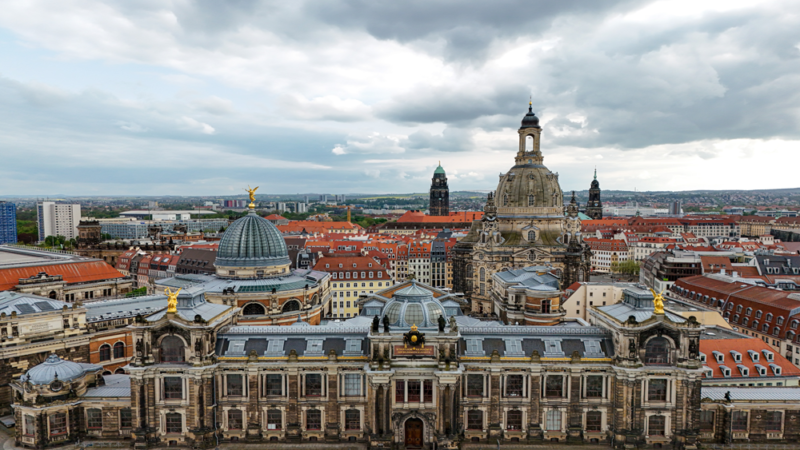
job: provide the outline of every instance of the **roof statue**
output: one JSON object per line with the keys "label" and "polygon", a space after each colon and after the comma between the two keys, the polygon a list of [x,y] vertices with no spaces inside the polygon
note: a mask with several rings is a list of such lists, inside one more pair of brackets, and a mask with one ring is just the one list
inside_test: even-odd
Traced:
{"label": "roof statue", "polygon": [[654,313],[664,315],[664,303],[663,290],[661,293],[657,293],[652,289],[650,289],[654,296],[654,301],[653,299],[654,307]]}
{"label": "roof statue", "polygon": [[256,190],[260,187],[253,188],[251,189],[248,184],[248,189],[244,189],[249,195],[250,204],[247,206],[251,209],[255,209],[255,202],[254,204],[255,198],[255,194]]}
{"label": "roof statue", "polygon": [[164,292],[168,297],[168,304],[167,313],[177,313],[177,297],[182,288],[178,288],[177,291],[173,292],[167,287]]}

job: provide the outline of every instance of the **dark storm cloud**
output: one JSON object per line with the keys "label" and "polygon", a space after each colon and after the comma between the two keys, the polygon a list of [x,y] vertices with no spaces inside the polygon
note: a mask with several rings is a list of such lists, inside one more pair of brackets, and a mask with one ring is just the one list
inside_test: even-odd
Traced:
{"label": "dark storm cloud", "polygon": [[[442,56],[451,61],[483,61],[488,55],[492,44],[499,39],[536,35],[548,29],[553,21],[565,15],[586,15],[601,16],[611,11],[616,11],[643,3],[626,0],[564,0],[555,2],[547,0],[501,0],[466,3],[455,0],[418,0],[403,2],[378,2],[367,0],[344,0],[335,2],[309,3],[304,4],[306,13],[313,15],[319,20],[342,28],[362,28],[378,39],[393,40],[403,43],[412,43],[420,41],[443,41]],[[434,51],[436,46],[425,45],[419,48],[424,51]]]}

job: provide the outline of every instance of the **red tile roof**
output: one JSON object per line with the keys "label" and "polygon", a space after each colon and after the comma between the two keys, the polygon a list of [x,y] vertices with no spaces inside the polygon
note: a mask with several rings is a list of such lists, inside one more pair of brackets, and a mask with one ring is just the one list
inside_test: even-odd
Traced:
{"label": "red tile roof", "polygon": [[19,283],[19,278],[28,278],[42,272],[46,272],[49,275],[61,275],[66,283],[70,284],[97,281],[124,277],[121,273],[104,261],[78,261],[59,264],[21,267],[0,269],[0,291],[10,290]]}
{"label": "red tile roof", "polygon": [[480,211],[451,212],[448,216],[433,216],[427,215],[420,211],[408,211],[397,220],[398,223],[459,223],[470,222],[482,219],[484,213]]}
{"label": "red tile roof", "polygon": [[[742,338],[738,339],[700,339],[700,352],[707,356],[704,366],[713,370],[713,378],[740,378],[744,377],[737,366],[743,366],[748,368],[748,378],[761,378],[755,366],[757,363],[767,369],[766,377],[772,377],[776,376],[769,364],[774,364],[781,367],[781,376],[800,376],[800,370],[789,361],[760,339],[752,338]],[[724,377],[719,365],[723,365],[730,369],[730,377]],[[773,354],[773,362],[768,362],[762,350],[767,350]],[[723,354],[724,360],[720,363],[715,359],[714,350]],[[758,354],[758,362],[753,361],[747,350],[752,350]],[[741,353],[741,361],[737,363],[731,351]]]}

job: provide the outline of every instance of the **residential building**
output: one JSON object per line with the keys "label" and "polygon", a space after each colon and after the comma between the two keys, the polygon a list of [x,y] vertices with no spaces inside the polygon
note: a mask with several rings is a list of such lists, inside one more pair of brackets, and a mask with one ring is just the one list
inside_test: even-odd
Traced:
{"label": "residential building", "polygon": [[52,202],[41,202],[37,204],[37,220],[39,237],[39,241],[44,241],[47,236],[63,236],[67,239],[76,239],[78,236],[77,229],[81,216],[81,208],[79,204],[64,204]]}
{"label": "residential building", "polygon": [[0,244],[13,244],[17,243],[16,205],[13,203],[4,201],[0,201]]}
{"label": "residential building", "polygon": [[215,272],[215,263],[217,252],[216,250],[201,248],[185,248],[178,256],[178,262],[176,268],[176,274],[204,274],[213,275]]}
{"label": "residential building", "polygon": [[327,256],[320,259],[313,268],[316,271],[330,274],[331,284],[331,302],[330,313],[332,318],[348,318],[358,316],[359,310],[357,303],[359,296],[371,294],[392,285],[392,281],[385,268],[375,259],[365,256]]}
{"label": "residential building", "polygon": [[611,239],[585,238],[583,240],[591,250],[591,270],[596,273],[617,273],[619,265],[629,259],[629,251],[625,240]]}

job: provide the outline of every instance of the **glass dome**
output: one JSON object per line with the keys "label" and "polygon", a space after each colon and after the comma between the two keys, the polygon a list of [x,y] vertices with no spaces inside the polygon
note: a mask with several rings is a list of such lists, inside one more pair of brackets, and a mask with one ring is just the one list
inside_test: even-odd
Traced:
{"label": "glass dome", "polygon": [[257,215],[255,211],[251,210],[248,214],[232,223],[225,232],[219,244],[215,265],[229,267],[267,267],[290,264],[286,244],[278,229],[269,221]]}
{"label": "glass dome", "polygon": [[447,320],[449,316],[440,302],[434,298],[431,292],[413,283],[409,286],[396,292],[392,300],[387,303],[383,310],[383,316],[388,317],[389,325],[398,327],[409,328],[414,324],[419,328],[438,328],[438,319],[441,315]]}

